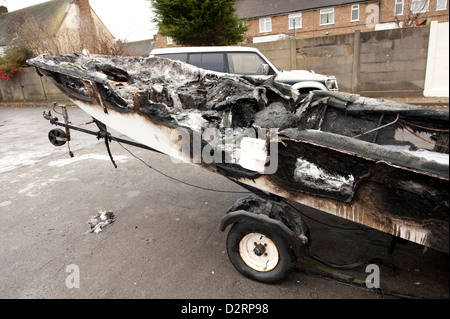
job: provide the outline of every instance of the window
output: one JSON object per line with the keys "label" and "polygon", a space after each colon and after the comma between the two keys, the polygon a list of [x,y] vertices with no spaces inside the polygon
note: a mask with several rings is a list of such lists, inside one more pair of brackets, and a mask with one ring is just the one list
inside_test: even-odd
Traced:
{"label": "window", "polygon": [[178,60],[183,62],[187,62],[187,53],[177,53],[173,54],[164,54],[158,55],[158,56],[166,58],[173,60]]}
{"label": "window", "polygon": [[272,30],[272,22],[270,17],[268,18],[261,18],[259,21],[260,33],[269,32],[273,31]]}
{"label": "window", "polygon": [[351,10],[351,21],[359,21],[359,4],[355,4],[357,5],[352,5]]}
{"label": "window", "polygon": [[415,14],[418,13],[423,13],[428,11],[429,5],[429,0],[412,0],[410,11]]}
{"label": "window", "polygon": [[437,0],[436,11],[442,10],[446,10],[447,4],[447,0]]}
{"label": "window", "polygon": [[206,54],[202,54],[202,67],[205,69],[220,72],[224,72],[224,57],[223,53],[204,53]]}
{"label": "window", "polygon": [[191,54],[189,55],[189,59],[188,63],[198,67],[201,68],[202,68],[201,58],[201,54],[199,53],[197,54]]}
{"label": "window", "polygon": [[301,13],[297,13],[295,14],[289,14],[289,29],[293,29],[302,28],[302,15]]}
{"label": "window", "polygon": [[190,54],[188,63],[201,68],[214,71],[220,72],[224,72],[224,57],[223,53],[194,53]]}
{"label": "window", "polygon": [[320,10],[320,25],[323,25],[334,24],[334,8],[330,8],[332,9],[324,9]]}
{"label": "window", "polygon": [[403,15],[404,0],[396,0],[395,3],[395,15]]}
{"label": "window", "polygon": [[[247,53],[236,52],[232,53],[228,53],[228,60],[229,72],[233,74],[248,75],[264,75],[264,67],[265,61],[261,57],[254,53]],[[274,74],[273,70],[269,70],[269,74]]]}

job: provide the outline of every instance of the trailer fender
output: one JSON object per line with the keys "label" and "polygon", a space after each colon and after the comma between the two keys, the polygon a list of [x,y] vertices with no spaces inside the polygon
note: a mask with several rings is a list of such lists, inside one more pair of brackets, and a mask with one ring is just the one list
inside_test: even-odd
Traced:
{"label": "trailer fender", "polygon": [[222,218],[220,226],[220,231],[225,231],[228,225],[236,223],[248,222],[248,221],[260,223],[264,224],[270,227],[275,230],[286,239],[297,258],[305,256],[307,250],[308,242],[308,237],[303,234],[298,235],[290,229],[284,224],[281,221],[271,218],[265,214],[249,212],[244,210],[239,210],[237,211],[229,212]]}

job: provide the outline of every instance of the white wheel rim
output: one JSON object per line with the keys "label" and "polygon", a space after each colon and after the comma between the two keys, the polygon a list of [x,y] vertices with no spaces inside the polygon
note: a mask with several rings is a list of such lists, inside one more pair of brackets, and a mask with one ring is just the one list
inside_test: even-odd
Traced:
{"label": "white wheel rim", "polygon": [[278,250],[276,246],[271,239],[262,234],[258,233],[249,233],[241,239],[239,245],[239,249],[240,255],[243,261],[251,268],[257,271],[264,272],[270,271],[276,267],[279,261],[279,255]]}

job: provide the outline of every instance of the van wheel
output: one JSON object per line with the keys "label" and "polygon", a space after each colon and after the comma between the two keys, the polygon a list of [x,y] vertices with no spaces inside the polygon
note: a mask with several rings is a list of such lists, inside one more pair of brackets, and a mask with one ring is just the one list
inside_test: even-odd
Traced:
{"label": "van wheel", "polygon": [[257,281],[267,283],[275,283],[281,281],[287,277],[294,267],[296,263],[296,257],[288,243],[279,230],[273,228],[266,224],[249,221],[235,223],[228,233],[226,246],[229,258],[235,268],[243,275]]}

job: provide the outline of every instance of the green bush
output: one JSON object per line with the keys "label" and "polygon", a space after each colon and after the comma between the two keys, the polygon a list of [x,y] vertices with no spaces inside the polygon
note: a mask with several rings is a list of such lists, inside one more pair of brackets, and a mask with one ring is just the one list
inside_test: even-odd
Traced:
{"label": "green bush", "polygon": [[23,68],[27,66],[26,60],[32,57],[32,53],[28,50],[14,47],[9,47],[4,51],[4,55],[0,59],[0,78],[8,81],[12,78],[20,74]]}

